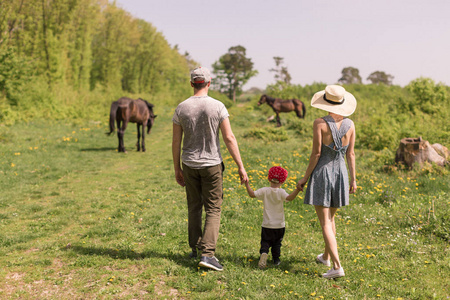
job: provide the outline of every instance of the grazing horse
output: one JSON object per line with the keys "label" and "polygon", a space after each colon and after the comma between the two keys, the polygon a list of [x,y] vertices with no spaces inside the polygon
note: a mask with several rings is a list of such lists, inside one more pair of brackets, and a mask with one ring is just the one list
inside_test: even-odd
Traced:
{"label": "grazing horse", "polygon": [[258,106],[264,103],[266,103],[273,109],[276,114],[277,127],[281,126],[279,115],[280,112],[288,112],[295,111],[298,118],[304,118],[306,113],[306,108],[303,102],[297,99],[284,100],[277,98],[273,98],[266,95],[262,95],[258,103]]}
{"label": "grazing horse", "polygon": [[[111,104],[109,124],[110,128],[110,132],[106,134],[111,135],[115,129],[114,123],[117,122],[117,132],[119,141],[118,152],[126,152],[124,145],[123,137],[129,121],[137,124],[137,151],[145,152],[145,128],[147,125],[147,134],[149,134],[156,117],[153,112],[153,105],[140,98],[136,100],[125,97],[124,96]],[[140,146],[140,128],[142,125],[142,149]]]}

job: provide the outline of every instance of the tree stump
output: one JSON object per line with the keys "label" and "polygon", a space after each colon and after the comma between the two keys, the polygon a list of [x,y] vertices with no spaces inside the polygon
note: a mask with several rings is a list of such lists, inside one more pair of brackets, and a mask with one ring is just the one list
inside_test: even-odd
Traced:
{"label": "tree stump", "polygon": [[432,145],[432,146],[440,156],[444,157],[447,161],[449,157],[450,156],[450,152],[448,148],[440,144],[436,143]]}
{"label": "tree stump", "polygon": [[[396,153],[395,161],[400,162],[406,164],[410,168],[412,168],[413,164],[417,162],[421,166],[424,162],[435,163],[440,166],[444,166],[447,162],[446,158],[440,155],[436,152],[435,148],[431,146],[429,142],[420,138],[403,138],[400,143],[399,147]],[[444,148],[448,150],[447,148],[442,146]]]}

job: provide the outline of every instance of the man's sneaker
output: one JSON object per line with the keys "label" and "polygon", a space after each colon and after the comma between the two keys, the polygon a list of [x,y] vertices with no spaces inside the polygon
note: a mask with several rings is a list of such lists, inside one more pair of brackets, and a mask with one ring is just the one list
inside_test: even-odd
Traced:
{"label": "man's sneaker", "polygon": [[260,259],[258,265],[259,268],[262,269],[266,268],[267,264],[268,253],[267,255],[267,253],[262,253],[260,257]]}
{"label": "man's sneaker", "polygon": [[338,269],[331,268],[328,272],[327,272],[321,275],[325,278],[329,279],[341,277],[345,276],[345,273],[343,268],[342,267]]}
{"label": "man's sneaker", "polygon": [[199,261],[199,266],[210,268],[217,271],[223,271],[223,266],[219,264],[219,262],[216,257],[213,256],[213,257],[202,256],[200,262]]}
{"label": "man's sneaker", "polygon": [[198,251],[194,251],[193,249],[193,251],[189,253],[189,258],[197,258],[198,253],[196,252]]}
{"label": "man's sneaker", "polygon": [[321,254],[319,254],[316,258],[317,261],[329,267],[330,265],[331,267],[330,260],[327,260],[323,259],[323,253]]}
{"label": "man's sneaker", "polygon": [[279,258],[275,258],[273,261],[273,263],[275,266],[279,266],[281,263],[280,259]]}

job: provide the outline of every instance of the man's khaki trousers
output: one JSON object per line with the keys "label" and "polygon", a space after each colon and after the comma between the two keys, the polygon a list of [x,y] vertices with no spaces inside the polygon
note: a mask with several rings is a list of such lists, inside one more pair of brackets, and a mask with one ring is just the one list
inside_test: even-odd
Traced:
{"label": "man's khaki trousers", "polygon": [[[188,210],[188,223],[189,245],[194,252],[198,249],[202,251],[202,256],[206,256],[210,257],[214,256],[219,232],[221,212],[221,207],[223,200],[223,164],[199,169],[192,169],[183,163],[183,174],[186,185],[186,190]],[[202,232],[202,215],[203,207],[206,213],[204,227]]]}

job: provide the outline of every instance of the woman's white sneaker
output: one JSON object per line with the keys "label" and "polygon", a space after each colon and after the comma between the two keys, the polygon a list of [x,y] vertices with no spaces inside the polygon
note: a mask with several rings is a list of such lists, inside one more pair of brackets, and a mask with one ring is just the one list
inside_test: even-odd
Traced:
{"label": "woman's white sneaker", "polygon": [[319,254],[316,258],[317,261],[327,266],[331,266],[330,261],[331,260],[327,260],[323,259],[323,253],[321,254]]}
{"label": "woman's white sneaker", "polygon": [[341,266],[339,269],[335,269],[333,268],[329,270],[329,271],[321,275],[325,278],[329,279],[341,277],[345,276],[345,273],[343,268]]}

